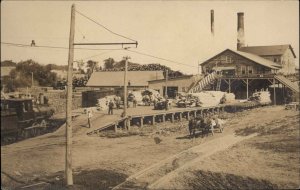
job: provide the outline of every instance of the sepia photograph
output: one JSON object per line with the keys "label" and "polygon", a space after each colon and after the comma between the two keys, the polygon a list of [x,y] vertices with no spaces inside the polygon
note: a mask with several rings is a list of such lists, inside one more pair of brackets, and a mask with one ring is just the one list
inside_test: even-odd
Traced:
{"label": "sepia photograph", "polygon": [[1,6],[1,190],[207,190],[300,189],[300,183],[299,38],[299,1],[295,0],[245,0],[141,0],[61,0],[2,0]]}

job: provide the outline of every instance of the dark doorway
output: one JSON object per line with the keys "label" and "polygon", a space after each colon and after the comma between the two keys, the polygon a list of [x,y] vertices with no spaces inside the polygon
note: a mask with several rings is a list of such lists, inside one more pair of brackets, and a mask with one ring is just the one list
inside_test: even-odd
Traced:
{"label": "dark doorway", "polygon": [[[175,98],[176,96],[177,91],[178,93],[178,87],[176,86],[177,87],[173,86],[168,86],[167,88],[167,96],[170,98]],[[163,90],[163,96],[165,96],[166,95],[165,92],[165,88],[166,88],[164,85]]]}

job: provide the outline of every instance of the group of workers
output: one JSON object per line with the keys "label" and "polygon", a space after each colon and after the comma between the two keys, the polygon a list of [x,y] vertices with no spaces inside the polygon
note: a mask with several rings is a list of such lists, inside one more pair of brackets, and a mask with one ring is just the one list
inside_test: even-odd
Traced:
{"label": "group of workers", "polygon": [[[121,101],[121,97],[119,96],[117,96],[113,99],[115,100],[111,100],[107,103],[108,107],[108,115],[113,115],[113,110],[116,105],[116,109],[120,109]],[[136,107],[137,105],[137,101],[135,97],[134,96],[132,100],[133,104],[133,107]],[[129,107],[128,100],[127,102],[127,107]]]}
{"label": "group of workers", "polygon": [[188,125],[190,136],[191,138],[196,136],[196,130],[201,130],[202,132],[202,137],[204,137],[204,135],[208,135],[208,133],[212,133],[210,134],[214,135],[214,129],[217,128],[218,128],[221,133],[223,130],[223,121],[217,117],[217,115],[213,116],[211,113],[204,117],[200,115],[199,115],[196,117],[191,117],[191,118]]}

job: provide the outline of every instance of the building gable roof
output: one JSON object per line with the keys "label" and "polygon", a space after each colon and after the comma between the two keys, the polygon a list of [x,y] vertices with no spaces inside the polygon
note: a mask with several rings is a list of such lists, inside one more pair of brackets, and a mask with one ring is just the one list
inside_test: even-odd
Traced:
{"label": "building gable roof", "polygon": [[252,46],[242,47],[241,46],[240,51],[255,54],[260,56],[275,55],[283,55],[287,49],[290,49],[295,59],[296,57],[296,56],[291,45],[287,44],[285,45],[280,45],[262,46]]}
{"label": "building gable roof", "polygon": [[[108,72],[110,71],[106,71],[104,72],[93,72],[88,82],[87,81],[87,86],[94,87],[100,86],[107,87],[116,87],[123,86],[124,84],[124,71],[116,71]],[[130,81],[131,86],[148,86],[148,81],[158,79],[162,79],[164,78],[163,73],[163,71],[128,71],[128,82]]]}
{"label": "building gable roof", "polygon": [[[193,77],[195,75],[182,75],[184,76],[180,76],[171,78],[167,77],[169,78],[166,80],[170,81],[179,80],[185,79],[189,79]],[[164,81],[167,79],[163,78],[161,79],[156,79],[148,81],[149,83],[158,82]]]}
{"label": "building gable roof", "polygon": [[263,66],[273,69],[278,69],[282,66],[274,62],[268,60],[259,56],[249,53],[239,51],[235,51],[230,49],[227,49],[225,50],[211,58],[206,61],[200,64],[203,65],[207,63],[220,55],[227,51],[229,51],[237,55],[242,56],[242,57],[254,62]]}

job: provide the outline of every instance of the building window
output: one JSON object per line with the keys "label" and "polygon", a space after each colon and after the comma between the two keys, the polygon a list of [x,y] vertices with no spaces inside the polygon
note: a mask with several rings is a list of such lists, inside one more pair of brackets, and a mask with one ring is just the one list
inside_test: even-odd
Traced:
{"label": "building window", "polygon": [[226,56],[225,59],[226,63],[232,63],[232,57],[230,56]]}
{"label": "building window", "polygon": [[248,74],[252,74],[253,72],[253,67],[251,66],[247,66]]}
{"label": "building window", "polygon": [[246,66],[241,66],[241,72],[242,74],[246,74]]}

